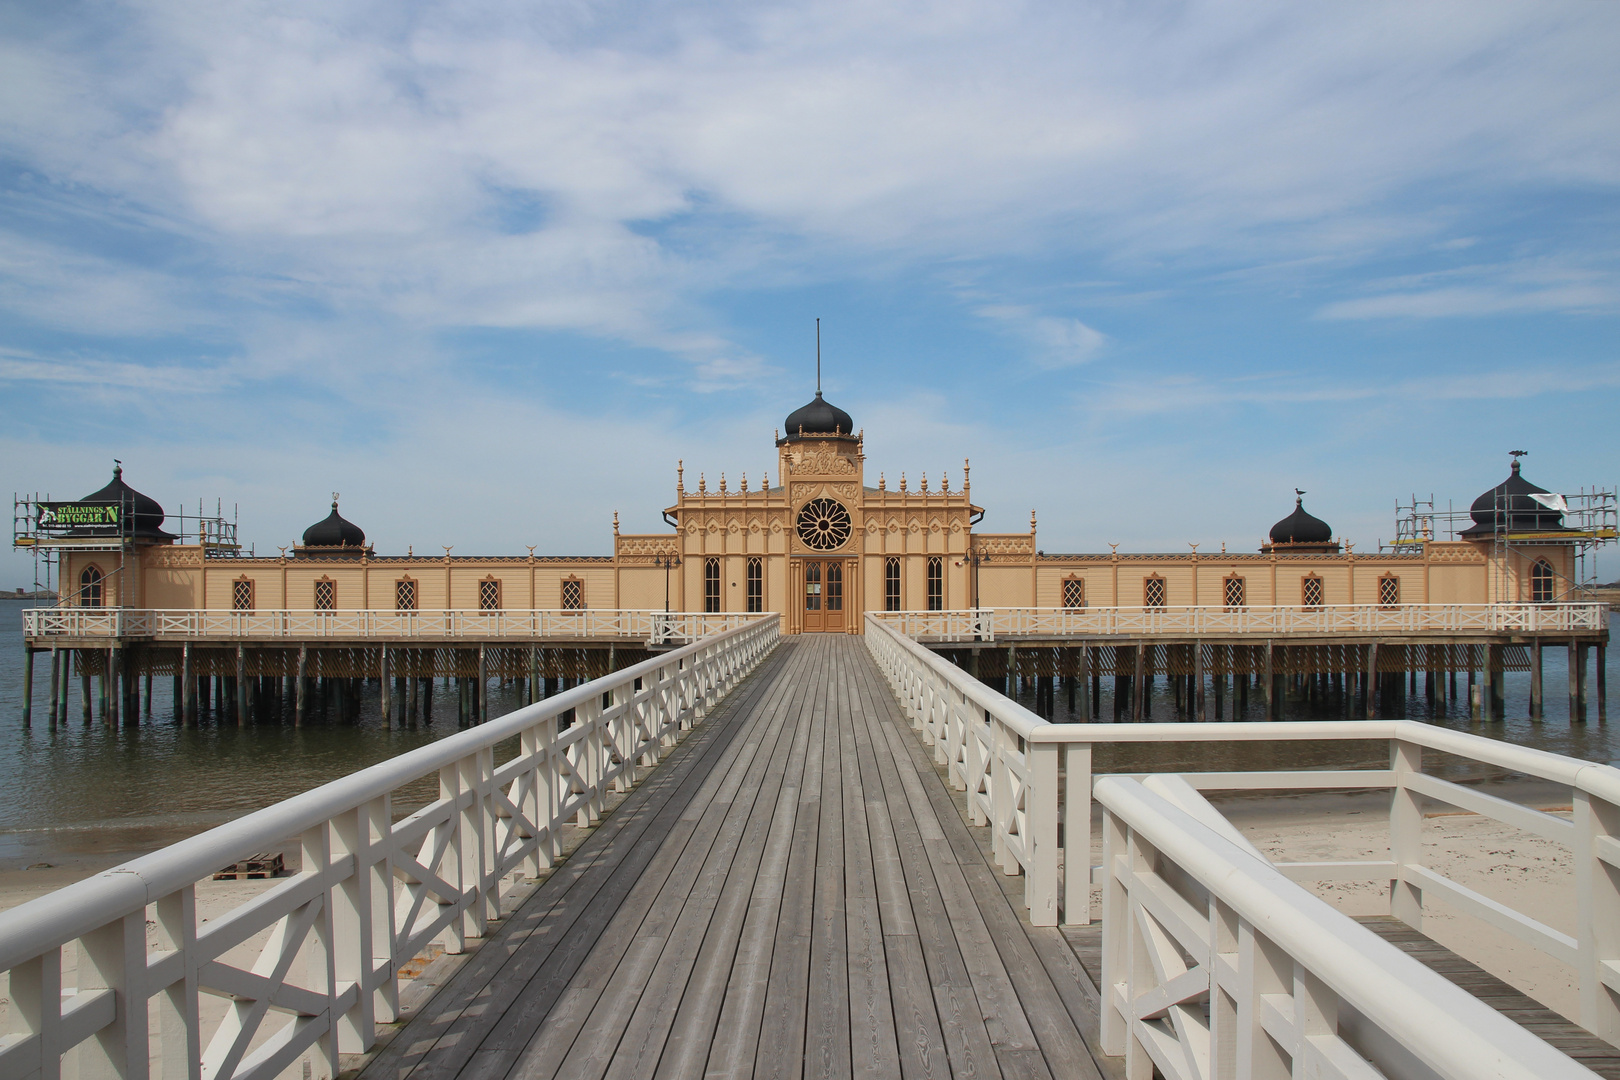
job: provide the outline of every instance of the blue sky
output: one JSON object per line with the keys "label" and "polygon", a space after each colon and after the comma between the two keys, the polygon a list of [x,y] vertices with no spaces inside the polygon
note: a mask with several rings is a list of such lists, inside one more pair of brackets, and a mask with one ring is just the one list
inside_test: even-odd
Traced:
{"label": "blue sky", "polygon": [[[615,509],[627,531],[659,531],[679,458],[690,474],[775,474],[771,431],[814,391],[814,318],[823,318],[826,392],[866,430],[870,471],[958,479],[967,456],[989,530],[1021,530],[1037,508],[1046,551],[1254,548],[1300,486],[1310,508],[1360,547],[1391,536],[1394,500],[1416,493],[1464,503],[1506,475],[1508,449],[1527,449],[1526,474],[1554,491],[1615,482],[1620,376],[1620,5],[1609,3],[1248,4],[770,3],[68,3],[0,8],[0,483],[74,498],[100,487],[115,456],[133,484],[166,503],[239,503],[245,538],[271,554],[324,514],[331,490],[382,551],[606,553]],[[29,560],[5,553],[0,587],[27,584]]]}

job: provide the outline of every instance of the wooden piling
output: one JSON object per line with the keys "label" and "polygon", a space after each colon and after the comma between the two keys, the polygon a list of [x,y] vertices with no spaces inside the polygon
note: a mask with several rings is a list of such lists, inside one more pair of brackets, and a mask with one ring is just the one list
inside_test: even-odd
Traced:
{"label": "wooden piling", "polygon": [[482,723],[488,721],[487,694],[487,685],[488,681],[487,668],[486,647],[483,643],[478,646],[478,680],[474,705],[476,712],[476,721]]}
{"label": "wooden piling", "polygon": [[307,645],[300,645],[295,680],[295,713],[294,717],[295,727],[302,726],[306,716],[308,687],[307,668],[308,652]]}
{"label": "wooden piling", "polygon": [[198,723],[198,683],[191,671],[191,643],[187,640],[180,648],[180,684],[175,690],[175,711],[180,712],[180,722],[182,728]]}
{"label": "wooden piling", "polygon": [[1365,718],[1369,720],[1375,719],[1377,714],[1377,696],[1378,684],[1377,671],[1379,646],[1377,641],[1373,641],[1367,648],[1366,685],[1367,683],[1366,697]]}
{"label": "wooden piling", "polygon": [[1543,651],[1541,637],[1532,638],[1531,649],[1531,679],[1529,705],[1529,714],[1532,721],[1539,722],[1544,719]]}
{"label": "wooden piling", "polygon": [[1265,644],[1264,663],[1264,697],[1266,720],[1276,720],[1274,670],[1274,642],[1268,639]]}
{"label": "wooden piling", "polygon": [[[22,721],[25,728],[31,726],[33,683],[34,650],[25,643],[24,650],[23,700]],[[1600,690],[1600,703],[1602,698]]]}
{"label": "wooden piling", "polygon": [[115,728],[119,726],[122,704],[118,691],[121,665],[121,657],[117,649],[108,649],[106,676],[109,680],[109,697],[110,703],[107,718],[108,725]]}
{"label": "wooden piling", "polygon": [[236,651],[236,673],[235,677],[237,722],[239,726],[245,726],[248,721],[248,697],[245,656],[245,645],[239,642]]}
{"label": "wooden piling", "polygon": [[380,650],[379,672],[380,692],[380,712],[386,728],[392,728],[392,690],[389,666],[389,650],[385,643]]}
{"label": "wooden piling", "polygon": [[1205,674],[1202,643],[1195,640],[1192,644],[1194,667],[1192,690],[1191,712],[1193,720],[1197,722],[1206,722],[1206,709],[1204,689]]}

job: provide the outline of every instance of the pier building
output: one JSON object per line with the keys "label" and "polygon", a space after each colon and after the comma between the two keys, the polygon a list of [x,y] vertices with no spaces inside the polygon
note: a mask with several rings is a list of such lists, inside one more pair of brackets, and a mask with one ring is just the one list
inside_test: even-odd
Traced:
{"label": "pier building", "polygon": [[[1420,671],[1429,705],[1456,693],[1462,671],[1478,714],[1501,715],[1503,670],[1536,672],[1530,711],[1541,712],[1540,653],[1550,643],[1571,649],[1571,672],[1585,672],[1587,650],[1607,644],[1607,620],[1586,590],[1587,552],[1616,538],[1613,491],[1555,494],[1528,481],[1516,456],[1506,479],[1476,498],[1464,516],[1411,503],[1390,546],[1356,550],[1304,506],[1304,493],[1250,550],[1062,553],[1043,550],[1033,510],[1027,532],[983,533],[965,458],[954,486],[949,472],[870,476],[862,429],[819,391],[776,432],[776,476],[687,480],[684,462],[676,462],[674,501],[662,510],[669,531],[631,535],[612,522],[611,555],[537,555],[380,554],[332,498],[329,513],[273,557],[243,550],[223,516],[169,533],[161,504],[127,484],[119,468],[108,485],[75,503],[27,502],[14,541],[55,558],[61,604],[27,613],[27,649],[69,649],[82,679],[123,671],[221,679],[394,678],[409,701],[407,680],[445,676],[552,680],[588,678],[766,612],[778,615],[783,633],[860,633],[872,612],[989,680],[1065,679],[1097,712],[1102,677],[1115,679],[1114,710],[1144,719],[1151,679],[1175,679],[1177,714],[1222,716],[1224,700],[1241,710],[1252,686],[1266,695],[1342,700],[1348,717],[1416,693]],[[1576,677],[1571,712],[1584,716],[1586,690]]]}

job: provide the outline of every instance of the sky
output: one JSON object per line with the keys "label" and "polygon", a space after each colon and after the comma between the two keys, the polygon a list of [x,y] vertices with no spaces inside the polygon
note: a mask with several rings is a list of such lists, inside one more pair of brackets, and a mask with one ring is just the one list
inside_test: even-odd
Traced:
{"label": "sky", "polygon": [[[615,510],[625,531],[662,531],[676,475],[776,480],[773,430],[815,391],[815,319],[822,319],[823,390],[865,430],[868,473],[959,484],[966,457],[987,531],[1023,531],[1035,509],[1044,551],[1255,549],[1303,488],[1307,507],[1362,550],[1392,537],[1398,498],[1465,504],[1507,475],[1509,449],[1526,449],[1525,475],[1555,492],[1617,483],[1620,355],[1620,3],[1393,3],[631,2],[0,3],[0,487],[73,499],[102,487],[117,457],[129,482],[172,509],[220,500],[259,554],[274,554],[326,513],[332,492],[381,552],[607,554]],[[32,559],[0,552],[0,588],[30,584]]]}

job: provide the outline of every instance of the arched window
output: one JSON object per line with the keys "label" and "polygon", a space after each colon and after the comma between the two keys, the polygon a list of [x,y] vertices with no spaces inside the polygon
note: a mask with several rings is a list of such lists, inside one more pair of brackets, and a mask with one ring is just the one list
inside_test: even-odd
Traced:
{"label": "arched window", "polygon": [[84,568],[80,575],[79,600],[80,606],[91,607],[98,607],[103,606],[103,576],[98,567],[91,565]]}
{"label": "arched window", "polygon": [[1551,564],[1545,559],[1538,559],[1531,568],[1531,601],[1538,604],[1553,603],[1555,595],[1555,573]]}
{"label": "arched window", "polygon": [[826,581],[824,610],[828,612],[842,611],[842,564],[834,561],[829,561],[826,566]]}
{"label": "arched window", "polygon": [[704,594],[705,612],[712,613],[717,613],[721,611],[721,585],[720,562],[718,558],[710,557],[705,560],[704,571]]}
{"label": "arched window", "polygon": [[750,613],[760,613],[764,611],[763,596],[763,573],[762,560],[758,557],[752,557],[747,560],[746,573],[746,610]]}
{"label": "arched window", "polygon": [[252,611],[255,607],[254,582],[244,575],[232,581],[232,608],[236,611]]}
{"label": "arched window", "polygon": [[396,610],[403,612],[414,611],[418,609],[418,593],[416,581],[407,577],[396,581]]}
{"label": "arched window", "polygon": [[884,594],[886,611],[901,611],[901,566],[899,557],[890,557],[885,560]]}
{"label": "arched window", "polygon": [[1398,577],[1388,574],[1379,577],[1379,603],[1383,606],[1394,606],[1400,604],[1400,581]]}
{"label": "arched window", "polygon": [[1301,594],[1303,607],[1316,608],[1323,605],[1324,588],[1322,579],[1314,573],[1302,578],[1302,590]]}
{"label": "arched window", "polygon": [[1084,580],[1077,577],[1070,577],[1063,580],[1062,587],[1062,607],[1069,609],[1083,608],[1086,606],[1085,597]]}
{"label": "arched window", "polygon": [[1163,577],[1156,574],[1144,579],[1143,598],[1143,607],[1160,608],[1166,606],[1166,582]]}
{"label": "arched window", "polygon": [[1246,603],[1246,585],[1244,577],[1234,576],[1225,577],[1223,584],[1223,596],[1225,606],[1230,609],[1243,608]]}
{"label": "arched window", "polygon": [[586,606],[584,581],[576,577],[568,577],[561,582],[560,597],[563,610],[583,610]]}
{"label": "arched window", "polygon": [[[491,576],[487,576],[479,582],[479,610],[484,611],[499,611],[502,607],[502,589],[501,582]],[[565,580],[563,587],[564,599],[563,608],[570,607],[566,601],[567,589],[567,584]]]}
{"label": "arched window", "polygon": [[927,606],[929,611],[939,611],[944,609],[943,561],[939,556],[929,557],[927,564]]}
{"label": "arched window", "polygon": [[335,591],[336,583],[333,579],[324,576],[314,583],[314,609],[319,610],[335,610],[336,606],[335,599],[336,595]]}

